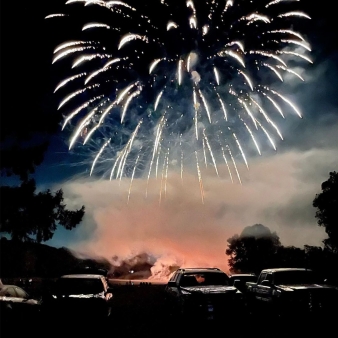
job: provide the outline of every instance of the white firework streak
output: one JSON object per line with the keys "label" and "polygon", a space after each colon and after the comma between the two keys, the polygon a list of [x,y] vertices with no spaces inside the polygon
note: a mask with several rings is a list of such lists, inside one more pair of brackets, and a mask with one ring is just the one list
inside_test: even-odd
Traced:
{"label": "white firework streak", "polygon": [[227,50],[223,51],[217,54],[220,56],[224,56],[222,55],[223,53],[228,55],[235,59],[245,68],[245,63],[242,57],[238,54],[230,50]]}
{"label": "white firework streak", "polygon": [[216,67],[214,67],[214,71],[215,77],[217,84],[218,86],[219,84],[219,75],[218,71]]}
{"label": "white firework streak", "polygon": [[245,74],[245,73],[240,70],[238,70],[238,71],[245,79],[253,92],[253,89],[254,91],[252,82],[249,77],[249,76]]}
{"label": "white firework streak", "polygon": [[155,172],[156,180],[158,176],[158,174],[159,161],[161,149],[161,145],[160,143],[159,148],[157,154],[156,165]]}
{"label": "white firework streak", "polygon": [[54,14],[48,15],[44,18],[47,19],[55,17],[59,17],[68,16],[65,14],[61,13],[58,13]]}
{"label": "white firework streak", "polygon": [[127,42],[128,42],[132,40],[136,40],[137,39],[148,42],[148,38],[145,36],[130,33],[130,34],[125,35],[120,41],[118,48],[119,51]]}
{"label": "white firework streak", "polygon": [[132,84],[126,87],[118,96],[116,102],[117,105],[121,103],[121,102],[125,96],[134,86],[138,85],[139,82],[137,81]]}
{"label": "white firework streak", "polygon": [[100,69],[91,73],[85,80],[84,84],[86,85],[90,80],[101,73],[106,71],[110,69],[110,67],[104,67]]}
{"label": "white firework streak", "polygon": [[283,51],[278,51],[279,54],[283,54],[296,56],[302,58],[312,64],[313,62],[310,58],[304,55],[294,52],[290,51],[286,51],[282,50]]}
{"label": "white firework streak", "polygon": [[267,94],[263,93],[263,95],[267,97],[267,98],[274,106],[283,118],[285,118],[285,117],[282,110],[278,104],[270,97]]}
{"label": "white firework streak", "polygon": [[227,0],[224,10],[225,13],[228,9],[228,8],[233,6],[233,0]]}
{"label": "white firework streak", "polygon": [[276,131],[281,139],[283,140],[282,134],[280,132],[278,128],[275,124],[268,116],[263,109],[254,99],[250,97],[250,98],[258,108],[259,110],[262,114],[268,123],[270,123]]}
{"label": "white firework streak", "polygon": [[205,110],[206,110],[209,121],[211,124],[211,118],[209,110],[208,105],[205,98],[204,97],[200,89],[199,92],[199,93],[205,108]]}
{"label": "white firework streak", "polygon": [[241,184],[242,184],[240,176],[238,171],[237,166],[231,151],[228,145],[226,145],[226,147],[229,153],[233,163],[238,179],[240,183]]}
{"label": "white firework streak", "polygon": [[110,29],[110,26],[106,24],[98,23],[89,23],[85,25],[84,25],[82,29],[82,31],[92,28],[105,28]]}
{"label": "white firework streak", "polygon": [[274,149],[276,152],[276,147],[272,139],[269,134],[258,120],[257,121],[257,122],[260,127],[266,135],[267,137]]}
{"label": "white firework streak", "polygon": [[305,81],[301,75],[294,71],[288,68],[278,65],[276,67],[288,72],[296,76],[303,81]]}
{"label": "white firework streak", "polygon": [[76,96],[84,92],[89,89],[97,87],[99,87],[99,84],[94,84],[96,85],[89,86],[87,87],[74,92],[67,96],[59,105],[57,109],[59,110],[63,105]]}
{"label": "white firework streak", "polygon": [[205,130],[203,130],[203,135],[207,146],[211,157],[213,162],[214,166],[217,176],[219,176],[219,175],[216,163],[213,152],[208,139],[205,133]]}
{"label": "white firework streak", "polygon": [[178,84],[181,85],[182,77],[182,68],[183,60],[179,60],[178,65]]}
{"label": "white firework streak", "polygon": [[[99,128],[101,121],[102,118],[101,118],[98,124],[91,129],[88,133],[85,139],[84,140],[83,145],[85,145],[90,138],[91,136],[94,132],[96,130]],[[91,111],[95,112],[101,107],[108,101],[110,100],[108,99],[106,100],[105,100],[99,104],[99,105],[92,109],[94,110]],[[91,114],[90,112],[89,114]]]}
{"label": "white firework streak", "polygon": [[278,61],[286,67],[287,67],[286,63],[279,57],[277,55],[270,53],[258,50],[254,50],[256,51],[251,51],[248,53],[252,54],[256,54],[272,58]]}
{"label": "white firework streak", "polygon": [[257,142],[256,141],[256,140],[251,130],[247,124],[240,118],[248,131],[254,143],[259,154],[260,156],[261,154],[261,152]]}
{"label": "white firework streak", "polygon": [[109,138],[101,148],[97,155],[96,156],[94,160],[91,168],[90,175],[91,176],[94,169],[96,163],[98,159],[102,153],[103,151],[110,142],[111,138]]}
{"label": "white firework streak", "polygon": [[202,202],[204,205],[204,191],[202,178],[200,169],[199,164],[197,153],[195,150],[196,161],[196,165],[197,169],[198,177],[200,188],[200,190]]}
{"label": "white firework streak", "polygon": [[263,63],[263,67],[264,66],[272,70],[282,82],[284,81],[282,76],[277,70],[277,69],[269,64]]}
{"label": "white firework streak", "polygon": [[190,25],[191,28],[195,28],[196,30],[197,26],[197,20],[195,16],[194,16],[189,19]]}
{"label": "white firework streak", "polygon": [[291,39],[281,39],[280,41],[284,43],[295,44],[304,48],[308,50],[309,51],[311,51],[311,48],[304,43],[300,41]]}
{"label": "white firework streak", "polygon": [[62,131],[64,129],[67,123],[83,109],[87,108],[91,103],[97,100],[102,98],[104,96],[102,95],[100,96],[94,97],[94,98],[87,101],[80,106],[67,116],[62,127]]}
{"label": "white firework streak", "polygon": [[293,35],[297,37],[303,41],[305,41],[305,40],[300,33],[298,33],[292,30],[285,29],[282,29],[278,30],[269,31],[266,33],[281,33]]}
{"label": "white firework streak", "polygon": [[167,25],[167,31],[168,31],[172,28],[177,28],[178,26],[175,22],[171,21],[169,21]]}
{"label": "white firework streak", "polygon": [[70,77],[64,80],[58,84],[54,91],[54,93],[58,90],[64,86],[69,82],[86,75],[88,74],[85,72],[78,74]]}
{"label": "white firework streak", "polygon": [[84,44],[89,42],[80,40],[78,41],[71,41],[63,43],[57,47],[55,49],[53,53],[55,54],[62,49],[76,45],[79,45]]}
{"label": "white firework streak", "polygon": [[69,149],[70,150],[74,144],[81,132],[83,128],[87,125],[88,125],[89,121],[96,112],[97,109],[93,109],[81,122],[79,126],[75,132],[70,142]]}
{"label": "white firework streak", "polygon": [[311,19],[311,17],[306,14],[302,12],[296,11],[292,11],[290,12],[289,12],[278,15],[278,17],[287,17],[292,16],[303,17],[309,19]]}
{"label": "white firework streak", "polygon": [[181,156],[181,180],[183,180],[183,164],[184,154],[182,148],[182,141],[181,137],[182,139],[182,133],[180,136],[180,140]]}
{"label": "white firework streak", "polygon": [[[155,156],[157,152],[159,153],[160,144],[160,140],[164,125],[166,120],[165,119],[165,114],[164,114],[159,122],[157,127],[156,136],[154,144],[153,152],[152,157],[150,164],[149,169],[147,180],[146,196],[147,196],[148,186],[150,178],[152,168]],[[156,171],[156,179],[157,177],[157,169]]]}
{"label": "white firework streak", "polygon": [[122,177],[126,161],[128,156],[130,152],[134,141],[136,137],[140,127],[143,121],[141,120],[140,120],[127,144],[124,149],[123,151],[123,155],[120,162],[119,168],[117,174],[117,176],[120,176],[120,181],[122,178]]}
{"label": "white firework streak", "polygon": [[159,59],[155,59],[151,64],[149,69],[149,73],[150,75],[158,63],[162,60],[164,59],[160,58]]}
{"label": "white firework streak", "polygon": [[246,157],[240,143],[235,133],[233,133],[233,135],[235,139],[239,149],[246,165],[247,169],[249,169],[248,164],[246,158]]}
{"label": "white firework streak", "polygon": [[85,46],[81,47],[73,48],[67,50],[60,53],[53,59],[52,64],[53,64],[60,59],[70,54],[83,51],[87,49],[95,49],[95,47],[93,46]]}
{"label": "white firework streak", "polygon": [[240,19],[241,20],[246,20],[248,21],[247,25],[249,25],[257,21],[262,21],[266,23],[270,23],[270,19],[266,16],[259,14],[253,13],[249,15]]}
{"label": "white firework streak", "polygon": [[158,95],[156,99],[154,107],[154,111],[156,111],[157,108],[160,101],[161,97],[162,96],[164,91],[162,90]]}
{"label": "white firework streak", "polygon": [[106,116],[111,110],[114,106],[117,106],[117,102],[115,101],[113,102],[106,108],[102,114],[98,123],[98,125],[102,124],[104,119],[105,119]]}
{"label": "white firework streak", "polygon": [[279,97],[284,101],[290,105],[300,118],[302,118],[302,116],[298,109],[297,108],[291,101],[287,99],[282,95],[275,91],[271,89],[270,90],[271,92]]}
{"label": "white firework streak", "polygon": [[267,8],[272,5],[278,4],[278,3],[286,1],[290,2],[292,1],[296,2],[301,0],[275,0],[273,1],[272,1],[265,6]]}
{"label": "white firework streak", "polygon": [[119,5],[124,6],[134,11],[136,11],[136,9],[125,3],[121,1],[108,1],[106,4],[106,6],[110,8],[111,7],[116,6],[114,5]]}
{"label": "white firework streak", "polygon": [[126,101],[125,105],[124,106],[121,118],[121,123],[122,123],[126,114],[126,112],[131,101],[134,97],[138,96],[141,92],[141,90],[138,90],[136,91],[130,95]]}
{"label": "white firework streak", "polygon": [[223,102],[219,94],[220,93],[216,93],[219,99],[224,115],[225,120],[227,121],[227,113]]}
{"label": "white firework streak", "polygon": [[202,141],[203,149],[204,160],[206,168],[207,168],[208,164],[207,163],[206,151],[205,140],[203,137]]}
{"label": "white firework streak", "polygon": [[193,96],[193,100],[194,104],[195,114],[194,118],[195,126],[196,139],[198,140],[198,107],[197,109],[198,105],[196,92],[194,87]]}
{"label": "white firework streak", "polygon": [[239,41],[233,41],[231,42],[226,44],[225,47],[232,46],[232,45],[236,45],[240,48],[243,53],[245,52],[243,44]]}
{"label": "white firework streak", "polygon": [[86,61],[90,61],[96,58],[102,58],[100,59],[109,58],[113,56],[109,54],[104,54],[96,53],[98,54],[85,55],[80,57],[73,63],[72,68],[74,68],[81,64],[82,63]]}
{"label": "white firework streak", "polygon": [[224,152],[224,148],[222,147],[221,146],[222,154],[223,158],[227,167],[230,177],[232,183],[233,183],[233,179],[231,171],[227,160]]}
{"label": "white firework streak", "polygon": [[256,120],[253,115],[251,111],[247,105],[244,101],[238,98],[238,100],[242,105],[245,109],[248,114],[254,123],[256,128],[257,130],[258,128],[256,122]]}

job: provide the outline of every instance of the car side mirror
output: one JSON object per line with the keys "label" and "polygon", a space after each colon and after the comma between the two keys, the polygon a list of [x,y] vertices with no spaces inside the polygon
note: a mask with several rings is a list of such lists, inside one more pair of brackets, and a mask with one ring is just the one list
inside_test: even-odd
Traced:
{"label": "car side mirror", "polygon": [[261,285],[266,286],[271,286],[271,282],[268,280],[263,280],[261,284]]}

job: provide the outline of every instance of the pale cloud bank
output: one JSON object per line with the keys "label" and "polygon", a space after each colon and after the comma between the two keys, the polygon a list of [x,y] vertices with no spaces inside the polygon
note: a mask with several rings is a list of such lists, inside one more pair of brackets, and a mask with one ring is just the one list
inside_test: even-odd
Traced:
{"label": "pale cloud bank", "polygon": [[146,197],[147,181],[143,179],[134,179],[128,201],[129,179],[110,181],[103,180],[93,181],[75,181],[64,186],[67,206],[76,208],[83,204],[86,206],[86,214],[83,222],[77,230],[78,238],[69,247],[77,252],[86,253],[91,256],[105,257],[110,260],[114,255],[123,260],[144,251],[155,258],[157,266],[179,265],[184,266],[216,266],[228,271],[226,251],[228,238],[241,232],[244,227],[260,223],[277,232],[283,245],[292,245],[301,247],[305,244],[319,245],[326,236],[324,229],[318,226],[315,217],[315,208],[311,205],[316,194],[321,192],[321,183],[329,178],[329,172],[338,169],[338,150],[313,149],[305,152],[292,151],[267,157],[261,157],[250,161],[249,170],[244,166],[239,168],[241,175],[242,185],[236,180],[232,183],[226,168],[219,167],[220,178],[211,167],[202,172],[204,191],[204,204],[202,200],[197,175],[190,173],[185,173],[182,181],[179,175],[169,174],[165,192],[160,193],[161,180],[150,179],[148,187],[148,193]]}

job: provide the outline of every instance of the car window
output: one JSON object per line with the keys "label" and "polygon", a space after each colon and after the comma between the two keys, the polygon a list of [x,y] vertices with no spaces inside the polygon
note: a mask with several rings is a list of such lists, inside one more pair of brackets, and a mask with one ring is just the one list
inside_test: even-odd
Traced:
{"label": "car window", "polygon": [[73,294],[96,294],[105,291],[104,286],[101,280],[99,279],[72,278],[71,278],[64,278],[58,280],[56,286],[56,292],[59,293],[68,295]]}
{"label": "car window", "polygon": [[320,283],[321,281],[317,275],[311,271],[283,271],[281,272],[275,273],[274,280],[274,281],[276,285],[299,284],[309,284]]}
{"label": "car window", "polygon": [[14,287],[6,287],[8,288],[4,289],[2,294],[7,297],[15,297],[17,296],[15,291]]}
{"label": "car window", "polygon": [[16,295],[18,298],[22,298],[26,299],[29,298],[27,292],[25,292],[22,288],[16,287],[15,288]]}
{"label": "car window", "polygon": [[187,274],[183,275],[180,281],[180,285],[183,286],[209,285],[229,285],[229,277],[225,274],[221,273],[205,272],[206,273],[201,273]]}
{"label": "car window", "polygon": [[258,284],[261,284],[264,279],[265,281],[267,274],[268,273],[261,273],[260,278],[259,276]]}

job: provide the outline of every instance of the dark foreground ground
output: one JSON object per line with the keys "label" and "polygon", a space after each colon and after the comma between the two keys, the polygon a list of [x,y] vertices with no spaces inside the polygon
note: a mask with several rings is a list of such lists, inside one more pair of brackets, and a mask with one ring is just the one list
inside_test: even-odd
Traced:
{"label": "dark foreground ground", "polygon": [[230,318],[225,318],[220,322],[209,321],[203,322],[196,320],[189,322],[179,321],[167,306],[165,300],[164,285],[127,285],[114,285],[114,305],[112,314],[109,318],[101,321],[74,317],[65,322],[57,318],[38,318],[26,323],[24,318],[18,318],[12,323],[1,322],[1,338],[14,337],[106,337],[134,338],[139,337],[151,338],[182,337],[188,338],[193,337],[237,337],[283,337],[288,338],[292,337],[313,338],[338,337],[338,313],[337,308],[331,310],[337,313],[336,323],[326,323],[324,318],[304,318],[301,313],[297,317],[286,320],[264,316],[258,313],[254,315],[245,316],[241,313],[237,314],[236,319]]}

